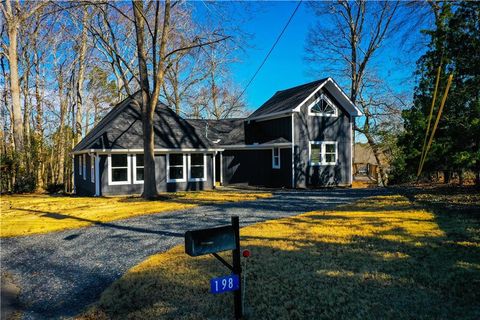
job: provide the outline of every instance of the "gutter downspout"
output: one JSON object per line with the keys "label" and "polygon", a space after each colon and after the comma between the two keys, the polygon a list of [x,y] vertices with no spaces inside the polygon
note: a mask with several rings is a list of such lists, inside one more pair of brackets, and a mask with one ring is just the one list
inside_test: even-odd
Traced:
{"label": "gutter downspout", "polygon": [[95,156],[95,195],[96,197],[100,196],[100,171],[99,167],[100,163],[100,158],[98,153],[96,153]]}

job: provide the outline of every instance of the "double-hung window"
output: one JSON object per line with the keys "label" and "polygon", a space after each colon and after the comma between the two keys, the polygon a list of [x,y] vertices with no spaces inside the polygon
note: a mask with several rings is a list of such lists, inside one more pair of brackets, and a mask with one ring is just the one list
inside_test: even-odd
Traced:
{"label": "double-hung window", "polygon": [[135,154],[133,158],[133,165],[134,183],[136,184],[140,184],[144,182],[144,155],[142,154]]}
{"label": "double-hung window", "polygon": [[90,170],[91,182],[94,183],[95,183],[95,155],[91,155],[90,158]]}
{"label": "double-hung window", "polygon": [[280,167],[280,149],[278,148],[273,148],[272,151],[272,168],[277,169],[281,168]]}
{"label": "double-hung window", "polygon": [[126,154],[110,154],[108,158],[109,178],[109,185],[115,185],[130,184],[130,157]]}
{"label": "double-hung window", "polygon": [[186,166],[185,155],[180,153],[172,153],[167,155],[167,182],[186,182]]}
{"label": "double-hung window", "polygon": [[310,141],[310,165],[314,166],[323,165],[337,165],[337,142],[333,141]]}
{"label": "double-hung window", "polygon": [[190,154],[189,157],[189,181],[206,181],[206,155],[204,154]]}

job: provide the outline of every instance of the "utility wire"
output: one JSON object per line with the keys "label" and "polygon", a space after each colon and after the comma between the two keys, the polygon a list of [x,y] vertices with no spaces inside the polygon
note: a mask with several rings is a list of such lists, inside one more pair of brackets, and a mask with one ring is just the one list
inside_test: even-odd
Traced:
{"label": "utility wire", "polygon": [[302,0],[300,0],[291,15],[281,32],[276,39],[276,40],[265,57],[262,62],[253,75],[243,90],[235,100],[233,104],[231,105],[235,106],[238,101],[243,95],[246,91],[257,75],[266,62],[272,52],[280,40],[299,8],[302,2]]}

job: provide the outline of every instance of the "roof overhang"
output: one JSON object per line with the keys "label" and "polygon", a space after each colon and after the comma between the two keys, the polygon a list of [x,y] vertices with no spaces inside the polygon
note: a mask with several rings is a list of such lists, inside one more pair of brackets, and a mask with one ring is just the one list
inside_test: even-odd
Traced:
{"label": "roof overhang", "polygon": [[244,145],[246,144],[232,145],[222,145],[221,147],[225,150],[259,150],[263,149],[282,148],[291,148],[292,144],[291,142],[283,142],[279,143],[275,143],[255,144],[250,144]]}
{"label": "roof overhang", "polygon": [[[100,154],[109,154],[116,153],[114,154],[135,153],[143,153],[145,149],[85,149],[71,152],[72,155],[93,153]],[[154,149],[154,153],[183,153],[185,152],[212,153],[225,150],[222,148],[203,148],[205,149],[197,148],[180,148],[177,149],[173,148],[161,148],[159,149]]]}
{"label": "roof overhang", "polygon": [[305,99],[292,111],[296,112],[300,112],[301,107],[315,95],[319,91],[324,87],[328,92],[334,96],[334,97],[349,114],[349,115],[354,117],[358,117],[363,115],[362,111],[356,106],[352,102],[345,93],[332,78],[328,78],[323,82]]}

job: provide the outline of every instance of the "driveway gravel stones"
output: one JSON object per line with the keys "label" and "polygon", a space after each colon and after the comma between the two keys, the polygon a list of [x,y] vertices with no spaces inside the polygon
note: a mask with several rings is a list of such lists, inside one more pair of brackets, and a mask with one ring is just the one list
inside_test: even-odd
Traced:
{"label": "driveway gravel stones", "polygon": [[183,242],[184,231],[205,228],[228,224],[232,215],[238,215],[242,226],[268,220],[291,216],[314,210],[325,210],[369,196],[384,194],[389,191],[382,189],[325,189],[308,191],[285,191],[275,192],[272,198],[246,202],[229,203],[192,208],[187,210],[141,216],[129,219],[98,224],[88,227],[40,235],[1,239],[0,256],[3,270],[7,270],[21,289],[19,297],[20,306],[24,319],[56,319],[74,316],[96,301],[104,290],[130,268],[139,263],[152,254],[163,252]]}

